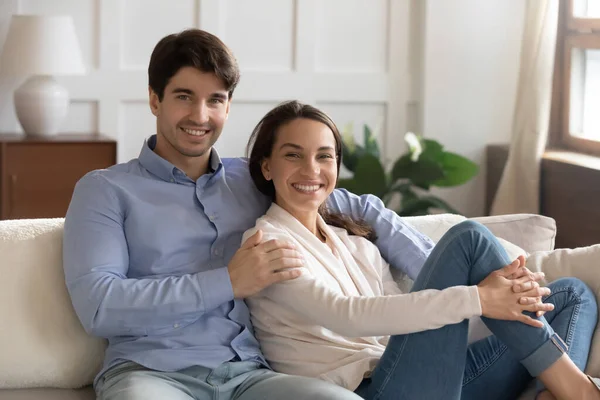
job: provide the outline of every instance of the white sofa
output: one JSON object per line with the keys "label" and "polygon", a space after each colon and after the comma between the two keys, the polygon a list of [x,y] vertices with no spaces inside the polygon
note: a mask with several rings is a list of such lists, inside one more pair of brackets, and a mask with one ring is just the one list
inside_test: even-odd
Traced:
{"label": "white sofa", "polygon": [[[89,386],[102,363],[106,341],[88,336],[81,326],[74,312],[65,286],[62,265],[62,219],[0,220],[0,400],[65,399],[94,399],[94,393]],[[504,239],[503,243],[513,258],[520,253],[529,253],[528,263],[529,269],[544,270],[549,281],[564,276],[576,276],[584,280],[598,295],[600,291],[600,276],[594,263],[600,250],[597,246],[573,250],[553,250],[556,227],[553,219],[536,215],[523,214],[477,218],[498,237]],[[459,215],[442,215],[408,218],[407,221],[436,241],[453,225],[465,219]],[[600,342],[595,339],[587,372],[600,376]],[[397,276],[399,283],[408,287],[411,283],[403,276]],[[521,398],[531,398],[529,393]]]}

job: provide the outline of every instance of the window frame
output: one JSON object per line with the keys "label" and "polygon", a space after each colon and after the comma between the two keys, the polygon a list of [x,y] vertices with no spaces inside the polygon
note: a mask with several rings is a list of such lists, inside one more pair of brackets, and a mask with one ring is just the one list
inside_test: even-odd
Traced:
{"label": "window frame", "polygon": [[573,48],[594,49],[600,49],[600,18],[593,19],[589,18],[577,18],[573,16],[574,4],[576,0],[561,0],[557,34],[557,38],[554,73],[549,142],[548,147],[566,149],[600,156],[600,141],[596,141],[573,136],[570,131],[571,76],[571,52]]}

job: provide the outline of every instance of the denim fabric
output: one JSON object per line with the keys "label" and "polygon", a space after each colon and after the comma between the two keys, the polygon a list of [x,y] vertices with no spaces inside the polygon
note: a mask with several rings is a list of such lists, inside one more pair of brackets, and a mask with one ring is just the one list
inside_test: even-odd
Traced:
{"label": "denim fabric", "polygon": [[[555,309],[541,318],[545,323],[543,328],[535,328],[519,322],[482,319],[494,335],[468,345],[468,321],[434,330],[391,337],[385,352],[370,378],[364,380],[355,393],[368,400],[435,399],[515,399],[533,378],[552,364],[566,351],[582,370],[585,366],[597,317],[597,308],[594,295],[584,283],[574,278],[565,278],[549,284],[553,293],[543,301],[554,303]],[[451,228],[434,249],[416,280],[412,290],[441,289],[458,285],[476,285],[493,271],[501,268],[511,262],[504,250],[487,228],[475,222],[466,221]]]}

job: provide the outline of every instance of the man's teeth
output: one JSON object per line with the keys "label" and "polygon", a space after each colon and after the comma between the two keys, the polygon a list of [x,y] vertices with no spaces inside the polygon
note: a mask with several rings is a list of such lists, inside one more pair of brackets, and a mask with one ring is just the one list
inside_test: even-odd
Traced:
{"label": "man's teeth", "polygon": [[317,191],[320,187],[320,185],[306,185],[294,184],[293,186],[297,189],[304,192],[313,192]]}
{"label": "man's teeth", "polygon": [[196,136],[200,136],[204,135],[209,131],[205,130],[194,130],[185,128],[181,128],[187,133]]}

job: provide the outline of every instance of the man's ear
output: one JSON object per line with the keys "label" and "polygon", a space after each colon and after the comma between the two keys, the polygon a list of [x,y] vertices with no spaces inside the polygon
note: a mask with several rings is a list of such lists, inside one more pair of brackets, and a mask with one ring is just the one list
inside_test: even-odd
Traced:
{"label": "man's ear", "polygon": [[151,111],[154,116],[158,116],[159,114],[159,107],[160,101],[157,94],[149,87],[149,104]]}
{"label": "man's ear", "polygon": [[269,160],[265,158],[261,163],[261,170],[264,177],[267,181],[270,181],[271,179]]}

